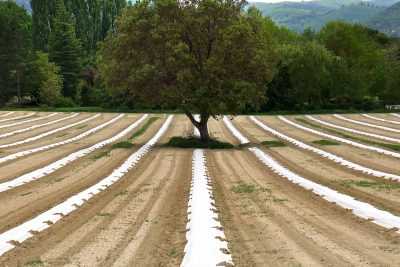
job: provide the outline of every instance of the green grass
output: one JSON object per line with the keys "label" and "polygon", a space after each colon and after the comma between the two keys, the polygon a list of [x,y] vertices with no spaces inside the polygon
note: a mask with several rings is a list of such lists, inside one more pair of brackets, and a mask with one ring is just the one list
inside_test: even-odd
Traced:
{"label": "green grass", "polygon": [[109,217],[114,215],[110,213],[109,213],[98,213],[97,216],[104,217]]}
{"label": "green grass", "polygon": [[130,141],[131,140],[138,137],[144,133],[151,125],[152,124],[160,118],[158,117],[151,117],[151,118],[146,121],[146,122],[139,130],[132,134],[132,136],[130,137]]}
{"label": "green grass", "polygon": [[358,181],[352,180],[348,180],[341,182],[342,183],[340,184],[346,187],[350,187],[354,186],[359,187],[368,187],[381,190],[399,190],[400,188],[400,184],[395,183],[379,182],[362,180]]}
{"label": "green grass", "polygon": [[35,259],[37,260],[33,260],[28,262],[23,265],[25,267],[40,267],[45,266],[43,262],[39,259]]}
{"label": "green grass", "polygon": [[280,141],[264,141],[260,143],[263,145],[263,146],[271,148],[272,147],[284,147],[287,145],[284,142]]}
{"label": "green grass", "polygon": [[256,191],[256,186],[252,184],[239,183],[239,184],[232,187],[232,191],[235,193],[241,194],[246,193],[252,193]]}
{"label": "green grass", "polygon": [[107,151],[103,151],[93,156],[92,159],[97,160],[104,157],[108,157],[110,152],[108,149]]}
{"label": "green grass", "polygon": [[167,144],[163,145],[167,147],[184,148],[188,148],[219,149],[231,149],[235,147],[231,144],[226,142],[221,142],[217,140],[213,139],[211,139],[207,142],[203,142],[199,139],[194,137],[172,137]]}
{"label": "green grass", "polygon": [[134,146],[131,142],[127,141],[121,141],[121,142],[113,144],[111,148],[112,149],[128,149],[133,147]]}
{"label": "green grass", "polygon": [[324,130],[333,134],[335,134],[344,138],[345,138],[356,141],[371,145],[378,146],[396,151],[400,151],[400,144],[396,144],[384,143],[367,139],[354,136],[338,131],[333,129],[327,128],[311,122],[305,119],[301,118],[296,118],[297,121],[312,127],[319,129]]}
{"label": "green grass", "polygon": [[320,140],[316,140],[311,143],[316,144],[322,146],[333,146],[340,145],[340,143],[333,141],[329,140],[325,140],[324,139]]}

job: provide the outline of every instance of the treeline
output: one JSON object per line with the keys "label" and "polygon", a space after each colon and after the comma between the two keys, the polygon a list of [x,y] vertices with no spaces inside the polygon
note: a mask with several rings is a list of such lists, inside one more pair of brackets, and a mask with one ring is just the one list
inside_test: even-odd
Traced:
{"label": "treeline", "polygon": [[0,106],[5,104],[63,106],[86,105],[98,105],[106,100],[100,99],[102,95],[96,88],[96,53],[99,43],[106,37],[107,33],[114,30],[116,19],[128,3],[124,0],[31,0],[32,15],[13,1],[6,1],[0,2]]}
{"label": "treeline", "polygon": [[[129,5],[123,0],[32,0],[32,15],[10,1],[0,2],[0,105],[14,103],[55,106],[70,106],[74,105],[137,108],[176,108],[168,105],[145,106],[132,95],[127,88],[106,88],[98,69],[106,71],[108,67],[103,64],[104,49],[101,43],[109,35],[107,42],[112,42],[113,32],[118,30],[118,15],[126,26],[129,12],[123,12],[124,8]],[[268,18],[263,18],[262,26],[265,37],[269,40],[268,57],[265,72],[271,73],[271,80],[265,84],[265,98],[260,111],[281,110],[347,109],[370,109],[382,107],[386,104],[400,104],[400,44],[398,40],[363,26],[340,22],[330,22],[318,32],[307,30],[301,35],[275,24]],[[163,53],[160,45],[152,47],[150,43],[149,47],[142,47],[143,51],[161,48],[151,53]],[[240,71],[240,66],[231,66],[236,71]],[[127,46],[126,53],[131,52]]]}

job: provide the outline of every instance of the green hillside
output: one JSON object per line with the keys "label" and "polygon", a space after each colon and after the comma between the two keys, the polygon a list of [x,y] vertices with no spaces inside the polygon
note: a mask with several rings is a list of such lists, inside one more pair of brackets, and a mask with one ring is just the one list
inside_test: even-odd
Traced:
{"label": "green hillside", "polygon": [[354,3],[343,5],[344,1],[336,0],[323,0],[325,1],[311,2],[289,3],[290,2],[276,4],[258,3],[251,3],[262,11],[264,15],[271,17],[274,21],[293,30],[300,32],[309,27],[318,30],[329,21],[338,20],[355,23],[365,23],[385,10],[384,7],[375,5],[370,3],[359,3],[359,1],[350,1]]}
{"label": "green hillside", "polygon": [[374,28],[387,34],[395,36],[400,37],[400,2],[388,8],[376,16],[371,19],[368,24],[370,26]]}

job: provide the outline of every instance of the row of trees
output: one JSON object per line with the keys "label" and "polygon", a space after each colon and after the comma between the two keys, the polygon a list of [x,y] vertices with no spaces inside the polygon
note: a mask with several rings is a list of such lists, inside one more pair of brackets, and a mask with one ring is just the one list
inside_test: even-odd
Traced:
{"label": "row of trees", "polygon": [[253,8],[246,8],[246,2],[238,0],[191,0],[185,1],[163,0],[154,1],[145,0],[129,6],[125,0],[31,0],[32,16],[10,1],[0,2],[0,106],[16,96],[20,99],[27,96],[35,104],[60,105],[79,104],[84,105],[125,106],[129,108],[179,108],[187,113],[204,111],[204,118],[223,112],[232,113],[246,111],[254,111],[346,108],[371,108],[400,103],[400,42],[363,26],[339,22],[330,22],[317,33],[307,29],[302,35],[276,25]]}
{"label": "row of trees", "polygon": [[116,19],[126,5],[126,0],[31,0],[32,15],[13,1],[0,2],[0,105],[11,101],[20,103],[25,102],[29,104],[60,105],[89,104],[90,91],[94,91],[94,73],[97,44],[105,38],[108,32],[114,30]]}

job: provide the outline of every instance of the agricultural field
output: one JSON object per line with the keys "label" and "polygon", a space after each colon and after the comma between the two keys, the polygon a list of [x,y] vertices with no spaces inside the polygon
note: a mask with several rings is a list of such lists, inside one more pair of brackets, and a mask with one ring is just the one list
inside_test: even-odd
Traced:
{"label": "agricultural field", "polygon": [[185,115],[145,114],[12,112],[0,111],[0,266],[259,266],[400,266],[400,114],[293,115],[287,116],[226,116],[209,122],[209,131],[212,138],[234,145],[221,149],[179,148],[169,142],[172,137],[195,137],[200,135]]}

